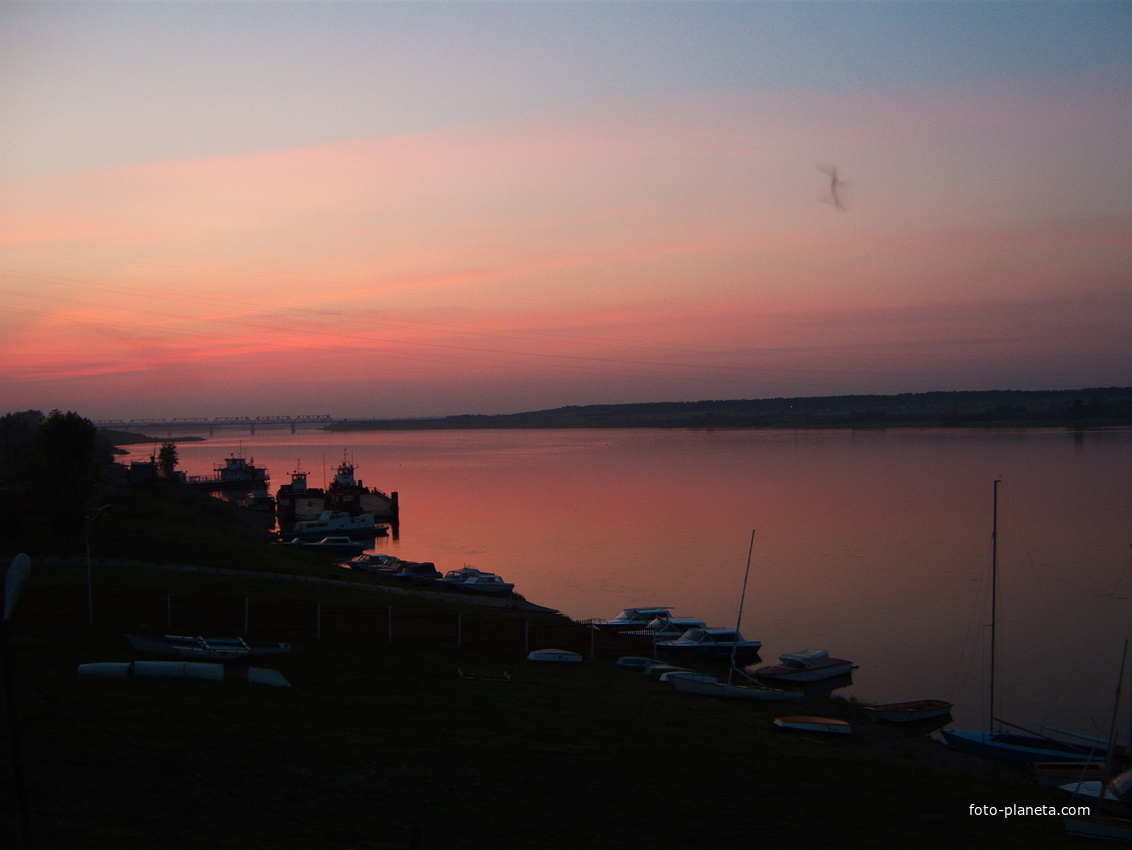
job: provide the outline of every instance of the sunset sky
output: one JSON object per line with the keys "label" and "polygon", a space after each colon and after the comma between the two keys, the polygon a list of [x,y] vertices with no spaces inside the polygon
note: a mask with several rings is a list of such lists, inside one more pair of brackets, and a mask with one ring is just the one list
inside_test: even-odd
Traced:
{"label": "sunset sky", "polygon": [[[3,2],[0,13],[0,411],[61,408],[97,418],[327,414],[384,417],[505,412],[590,403],[983,389],[1073,388],[1132,384],[1132,4],[1125,2],[484,2]],[[838,173],[836,205],[826,167]]]}

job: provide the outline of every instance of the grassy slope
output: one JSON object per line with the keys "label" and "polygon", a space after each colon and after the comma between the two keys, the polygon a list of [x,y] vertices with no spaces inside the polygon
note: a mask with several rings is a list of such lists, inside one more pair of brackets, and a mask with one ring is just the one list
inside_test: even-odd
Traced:
{"label": "grassy slope", "polygon": [[[422,848],[641,848],[660,842],[669,847],[723,848],[785,843],[799,847],[1057,847],[1066,844],[1059,817],[971,817],[968,805],[1061,805],[1064,799],[1016,775],[960,757],[929,741],[867,723],[855,705],[835,699],[793,706],[785,713],[827,713],[854,719],[854,734],[844,741],[783,733],[770,725],[780,707],[699,700],[605,660],[567,666],[532,665],[519,654],[378,642],[296,640],[291,655],[263,662],[288,676],[290,691],[246,684],[243,667],[231,666],[225,683],[133,679],[102,680],[76,676],[78,663],[132,658],[120,632],[77,624],[63,629],[18,617],[11,636],[21,682],[17,698],[38,847],[131,848],[285,848],[410,847],[415,836]],[[100,570],[99,581],[140,589],[175,586],[178,593],[245,593],[250,585],[280,597],[385,605],[382,595],[335,587],[143,569]],[[213,531],[199,527],[194,542],[149,516],[150,546],[170,545],[180,560],[232,561],[224,549],[207,553]],[[239,564],[329,574],[327,567],[300,563],[250,537],[237,544]],[[19,846],[6,737],[0,791],[0,846]],[[99,542],[103,555],[133,556],[124,512]],[[35,566],[31,582],[82,582],[82,569]],[[461,680],[456,670],[512,673],[511,683]]]}

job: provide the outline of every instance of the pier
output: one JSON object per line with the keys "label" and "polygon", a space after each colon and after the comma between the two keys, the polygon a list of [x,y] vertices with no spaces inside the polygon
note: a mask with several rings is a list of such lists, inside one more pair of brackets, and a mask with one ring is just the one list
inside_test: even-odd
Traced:
{"label": "pier", "polygon": [[172,437],[174,430],[180,431],[207,430],[211,437],[217,429],[248,429],[253,436],[258,428],[289,427],[292,434],[299,428],[328,428],[334,425],[335,420],[330,415],[302,415],[300,416],[277,416],[194,418],[110,420],[97,420],[93,423],[100,428],[144,433],[157,429],[164,430],[167,436]]}

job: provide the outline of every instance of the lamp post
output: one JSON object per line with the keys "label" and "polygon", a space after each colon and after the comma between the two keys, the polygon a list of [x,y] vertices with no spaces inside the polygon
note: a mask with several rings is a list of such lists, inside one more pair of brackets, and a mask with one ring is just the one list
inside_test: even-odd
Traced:
{"label": "lamp post", "polygon": [[104,505],[94,512],[87,515],[84,532],[86,556],[86,573],[88,596],[88,623],[93,625],[92,583],[91,578],[90,547],[90,533],[94,522],[102,516],[110,509],[110,505]]}
{"label": "lamp post", "polygon": [[16,714],[15,693],[15,684],[9,640],[9,619],[27,580],[30,569],[30,560],[26,554],[20,554],[13,559],[8,568],[5,580],[3,618],[0,624],[0,655],[3,665],[3,676],[11,742],[12,758],[17,801],[20,816],[22,841],[25,848],[32,848],[29,807],[23,770],[22,747]]}

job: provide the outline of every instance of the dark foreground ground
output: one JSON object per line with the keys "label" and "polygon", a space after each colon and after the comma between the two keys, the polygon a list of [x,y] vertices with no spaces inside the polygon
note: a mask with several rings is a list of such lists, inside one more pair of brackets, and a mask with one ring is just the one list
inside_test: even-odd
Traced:
{"label": "dark foreground ground", "polygon": [[[366,640],[295,640],[291,655],[256,662],[283,671],[292,689],[248,685],[244,667],[232,664],[223,683],[147,679],[94,679],[75,675],[80,662],[133,659],[120,630],[19,618],[11,624],[20,722],[35,846],[42,848],[445,848],[746,848],[750,847],[1011,848],[1073,847],[1059,816],[979,817],[968,813],[973,805],[1062,805],[1068,801],[1013,772],[958,756],[929,739],[870,724],[853,703],[826,699],[788,708],[712,701],[685,695],[607,659],[575,665],[535,665],[515,651],[504,653]],[[779,732],[771,724],[777,714],[810,712],[846,717],[855,722],[852,736],[836,740]],[[0,783],[0,847],[21,847],[8,736],[4,731]],[[354,593],[378,604],[379,593],[276,582],[298,598]],[[140,587],[171,582],[168,570],[133,571],[119,580]],[[199,593],[222,592],[237,578],[200,577]],[[508,682],[460,678],[458,672],[512,675]],[[33,567],[33,581],[45,581],[46,570]]]}

